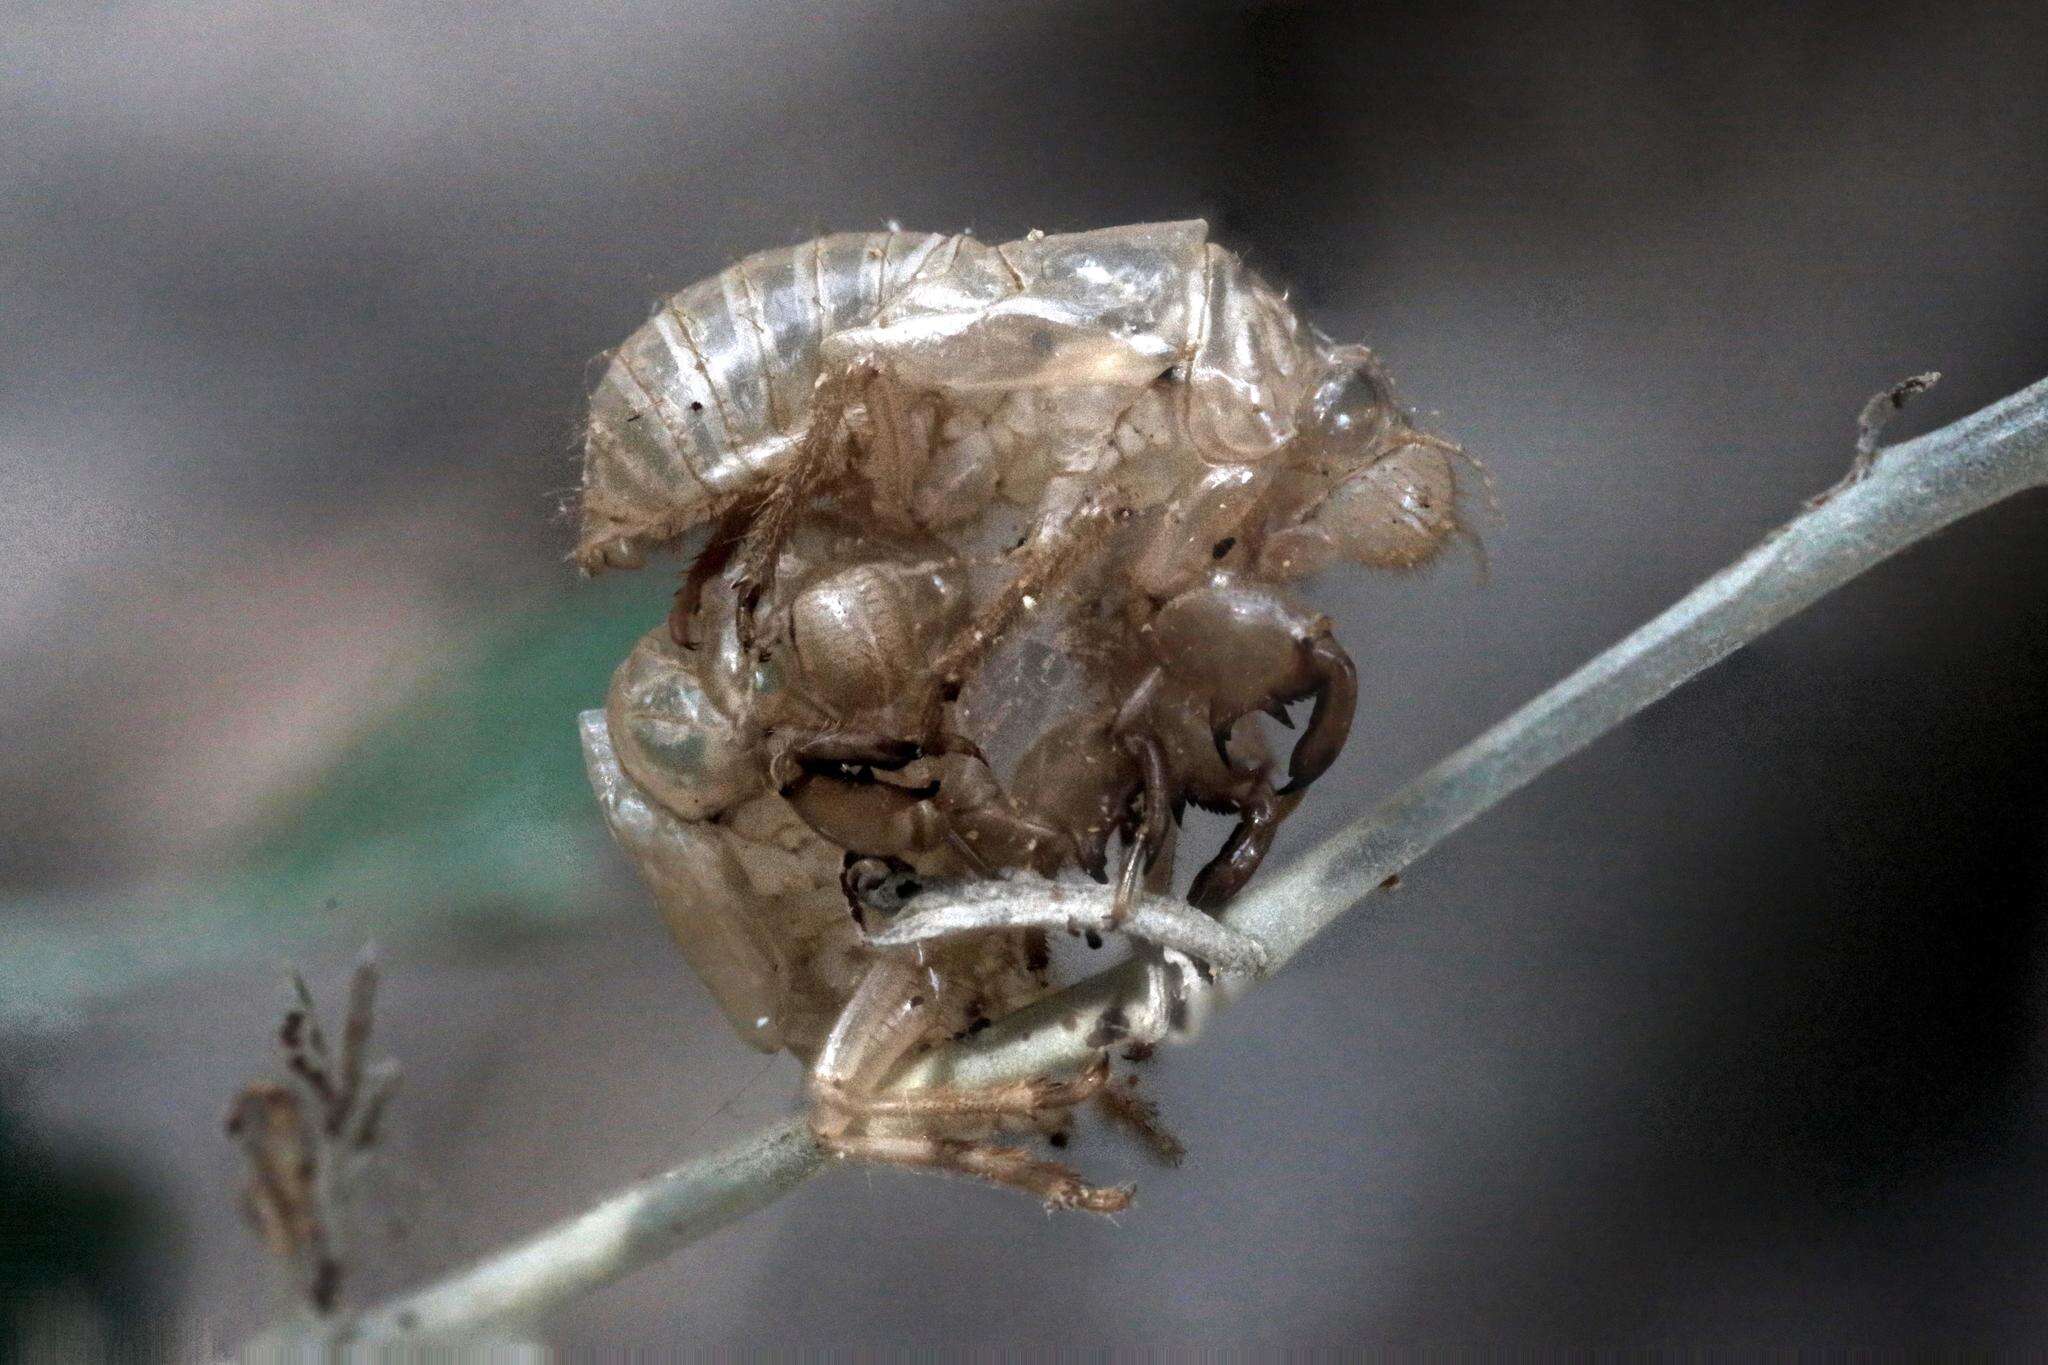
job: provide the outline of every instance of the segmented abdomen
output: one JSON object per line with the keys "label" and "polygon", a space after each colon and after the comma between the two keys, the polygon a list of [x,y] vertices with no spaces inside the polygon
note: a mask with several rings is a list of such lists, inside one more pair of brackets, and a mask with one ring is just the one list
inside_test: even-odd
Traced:
{"label": "segmented abdomen", "polygon": [[592,396],[587,430],[578,561],[593,571],[710,519],[773,475],[804,429],[825,335],[872,321],[883,305],[928,265],[944,271],[962,239],[943,235],[892,231],[835,234],[754,255],[673,295],[615,351]]}

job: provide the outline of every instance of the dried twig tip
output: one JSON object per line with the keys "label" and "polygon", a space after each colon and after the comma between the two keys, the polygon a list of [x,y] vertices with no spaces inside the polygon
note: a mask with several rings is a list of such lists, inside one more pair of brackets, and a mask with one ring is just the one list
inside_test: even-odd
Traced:
{"label": "dried twig tip", "polygon": [[1872,396],[1863,407],[1858,418],[1857,456],[1866,460],[1875,455],[1879,437],[1892,418],[1914,398],[1932,388],[1942,377],[1940,372],[1931,371],[1909,377]]}
{"label": "dried twig tip", "polygon": [[276,1035],[289,1081],[257,1080],[239,1092],[227,1117],[227,1133],[242,1146],[249,1171],[241,1196],[244,1213],[269,1250],[285,1264],[306,1304],[319,1316],[337,1310],[347,1266],[344,1256],[353,1209],[399,1071],[395,1061],[368,1062],[378,973],[373,950],[365,950],[352,973],[338,1051],[330,1051],[309,986],[296,970],[287,976],[292,996]]}
{"label": "dried twig tip", "polygon": [[1891,419],[1911,400],[1934,386],[1941,378],[1940,372],[1930,371],[1906,378],[1875,394],[1865,404],[1858,415],[1858,432],[1854,454],[1847,473],[1839,482],[1807,500],[1805,507],[1810,511],[1825,505],[1838,494],[1868,477],[1879,455],[1878,440]]}

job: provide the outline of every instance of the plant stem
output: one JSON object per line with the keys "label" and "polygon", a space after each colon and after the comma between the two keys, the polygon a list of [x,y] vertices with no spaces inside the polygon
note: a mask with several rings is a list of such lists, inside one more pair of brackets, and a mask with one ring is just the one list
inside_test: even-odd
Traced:
{"label": "plant stem", "polygon": [[[1873,565],[1953,522],[2027,488],[2048,485],[2048,380],[1951,425],[1893,448],[1686,597],[1287,867],[1253,885],[1222,918],[1264,944],[1275,970],[1339,916],[1478,815],[1697,674]],[[527,1323],[764,1205],[796,1186],[823,1163],[798,1119],[623,1191],[522,1245],[356,1319],[351,1334],[372,1339],[415,1333],[446,1335]],[[1067,1068],[1092,1058],[1105,1012],[1115,1021],[1140,1018],[1147,1007],[1147,971],[1134,961],[1098,974],[1003,1021],[969,1044],[940,1048],[909,1070],[898,1085],[992,1083]],[[1243,989],[1221,985],[1211,997]]]}
{"label": "plant stem", "polygon": [[412,1334],[437,1337],[524,1326],[651,1261],[656,1260],[777,1199],[814,1172],[821,1160],[800,1117],[757,1134],[744,1142],[634,1186],[467,1271],[367,1313],[344,1328],[344,1336],[372,1340]]}

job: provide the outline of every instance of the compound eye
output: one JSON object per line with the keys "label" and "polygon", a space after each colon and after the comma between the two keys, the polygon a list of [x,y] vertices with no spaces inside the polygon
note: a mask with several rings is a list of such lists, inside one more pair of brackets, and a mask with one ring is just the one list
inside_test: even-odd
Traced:
{"label": "compound eye", "polygon": [[1328,373],[1311,396],[1308,428],[1313,454],[1350,465],[1386,437],[1400,419],[1388,379],[1370,353],[1351,357]]}

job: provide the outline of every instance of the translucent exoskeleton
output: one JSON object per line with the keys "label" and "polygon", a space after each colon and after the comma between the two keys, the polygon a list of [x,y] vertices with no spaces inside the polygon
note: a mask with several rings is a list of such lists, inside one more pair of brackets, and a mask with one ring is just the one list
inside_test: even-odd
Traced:
{"label": "translucent exoskeleton", "polygon": [[[1255,872],[1280,822],[1344,746],[1358,698],[1357,675],[1330,622],[1288,587],[1341,561],[1400,569],[1427,561],[1457,529],[1455,447],[1412,427],[1370,351],[1329,342],[1194,220],[984,244],[969,236],[846,233],[754,256],[670,298],[613,353],[590,404],[577,561],[588,572],[631,566],[694,537],[696,551],[666,627],[650,634],[618,673],[604,726],[585,721],[586,749],[613,827],[643,868],[686,951],[742,1034],[763,1047],[788,1046],[811,1064],[816,1130],[834,1149],[885,1160],[952,1167],[1098,1208],[1118,1197],[978,1137],[1077,1102],[1101,1076],[967,1096],[882,1097],[886,1075],[912,1050],[1007,1008],[1038,989],[1032,932],[993,898],[907,937],[918,957],[879,951],[854,918],[927,879],[1084,870],[1106,880],[1111,839],[1123,840],[1114,928],[1138,892],[1170,884],[1180,810],[1188,802],[1238,817],[1236,829],[1196,876],[1188,898],[1199,911],[1219,909]],[[1314,707],[1280,775],[1253,712],[1282,720],[1300,699]],[[1070,662],[1057,688],[1032,682],[1032,649]],[[1208,941],[1190,922],[1176,942]]]}

